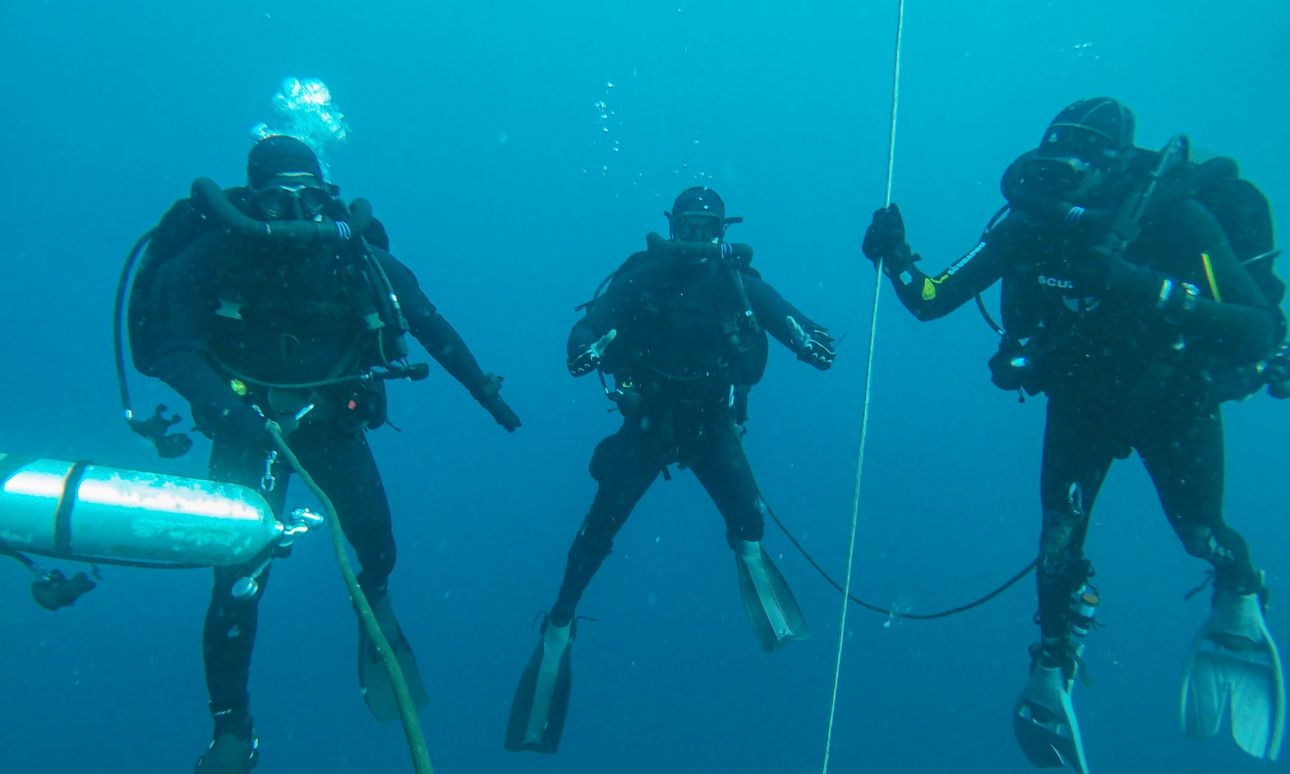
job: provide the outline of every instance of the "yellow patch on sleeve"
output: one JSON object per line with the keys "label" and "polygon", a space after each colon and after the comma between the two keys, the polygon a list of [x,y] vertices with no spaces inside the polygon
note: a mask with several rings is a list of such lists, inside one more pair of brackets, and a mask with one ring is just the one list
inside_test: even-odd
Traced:
{"label": "yellow patch on sleeve", "polygon": [[1210,256],[1207,252],[1202,252],[1201,257],[1202,263],[1211,294],[1212,298],[1216,301],[1221,303],[1222,299],[1219,291]]}
{"label": "yellow patch on sleeve", "polygon": [[924,281],[921,296],[923,301],[929,301],[935,298],[937,294],[935,283],[929,278],[925,278]]}

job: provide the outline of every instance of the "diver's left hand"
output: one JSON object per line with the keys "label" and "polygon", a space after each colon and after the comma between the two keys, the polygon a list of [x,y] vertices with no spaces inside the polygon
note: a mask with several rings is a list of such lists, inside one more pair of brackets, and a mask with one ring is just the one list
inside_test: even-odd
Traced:
{"label": "diver's left hand", "polygon": [[1116,250],[1094,246],[1082,252],[1074,258],[1065,262],[1062,273],[1072,282],[1077,295],[1098,297],[1115,296],[1128,299],[1147,298],[1158,292],[1160,281],[1150,269],[1129,262]]}
{"label": "diver's left hand", "polygon": [[518,416],[496,392],[492,397],[484,400],[480,403],[492,416],[498,424],[508,432],[513,432],[522,426],[522,422]]}
{"label": "diver's left hand", "polygon": [[489,412],[496,422],[508,432],[513,432],[522,425],[520,418],[500,396],[500,392],[504,378],[494,374],[487,374],[483,383],[473,390],[472,394],[483,408]]}
{"label": "diver's left hand", "polygon": [[786,320],[798,359],[808,363],[819,370],[823,371],[831,368],[836,355],[836,345],[834,340],[827,330],[822,328],[813,328],[808,332],[791,316],[787,316]]}

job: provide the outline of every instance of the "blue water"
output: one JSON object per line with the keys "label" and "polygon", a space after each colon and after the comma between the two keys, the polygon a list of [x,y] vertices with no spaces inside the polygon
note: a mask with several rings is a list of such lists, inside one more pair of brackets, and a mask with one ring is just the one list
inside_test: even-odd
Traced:
{"label": "blue water", "polygon": [[[747,449],[767,497],[827,566],[844,567],[873,275],[857,248],[870,212],[883,202],[896,3],[290,2],[140,3],[6,3],[0,11],[0,267],[2,451],[193,474],[204,471],[205,444],[179,462],[162,463],[117,419],[109,334],[112,291],[124,252],[199,175],[239,184],[251,125],[270,118],[269,98],[285,75],[325,79],[354,129],[332,165],[345,194],[371,197],[400,255],[487,368],[507,375],[506,396],[526,423],[510,438],[446,375],[392,388],[394,431],[371,436],[395,511],[400,558],[393,589],[435,702],[422,717],[438,772],[632,773],[819,772],[838,629],[839,600],[771,527],[766,540],[814,626],[815,639],[766,657],[749,634],[717,513],[688,475],[654,486],[580,607],[601,622],[584,626],[575,645],[575,688],[561,751],[555,758],[505,753],[500,745],[512,689],[536,638],[528,622],[552,600],[569,542],[594,492],[585,467],[595,442],[616,424],[592,380],[569,380],[562,347],[576,304],[653,229],[676,192],[697,182],[715,186],[744,223],[731,236],[756,246],[756,264],[790,300],[847,337],[835,370],[820,375],[779,349],[754,397]],[[916,249],[937,269],[967,249],[1000,202],[998,175],[1065,103],[1110,93],[1136,110],[1141,146],[1187,131],[1199,148],[1236,155],[1285,216],[1290,18],[1281,2],[1153,4],[910,1],[906,21],[894,187]],[[1043,406],[992,389],[984,369],[993,337],[969,307],[934,325],[919,325],[884,294],[855,568],[857,589],[876,602],[932,610],[986,591],[1029,559],[1038,530],[1037,469]],[[31,604],[22,568],[0,564],[0,770],[7,772],[185,772],[210,737],[199,645],[208,574],[107,570],[99,590],[54,615]],[[1008,716],[1025,676],[1034,603],[1030,580],[985,608],[941,623],[897,623],[854,609],[847,624],[832,772],[1026,772]],[[1185,648],[1207,607],[1180,597],[1202,574],[1169,531],[1138,462],[1117,463],[1097,509],[1089,548],[1105,600],[1086,657],[1095,684],[1075,695],[1094,772],[1255,772],[1286,769],[1243,757],[1226,738],[1196,744],[1176,731],[1177,684]],[[251,688],[263,748],[260,772],[408,771],[400,730],[371,721],[354,686],[354,624],[325,539],[314,536],[278,567],[263,608]],[[1248,536],[1278,598],[1287,593],[1286,406],[1262,397],[1228,408],[1228,517]],[[1271,629],[1290,642],[1290,612],[1273,604]],[[137,404],[174,397],[136,377]]]}

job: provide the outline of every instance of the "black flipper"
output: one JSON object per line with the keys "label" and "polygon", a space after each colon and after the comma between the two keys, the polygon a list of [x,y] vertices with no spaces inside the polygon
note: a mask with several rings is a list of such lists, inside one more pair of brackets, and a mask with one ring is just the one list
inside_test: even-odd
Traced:
{"label": "black flipper", "polygon": [[771,652],[789,642],[807,639],[810,635],[809,627],[787,582],[758,542],[739,542],[734,547],[741,595],[747,616],[757,638],[764,651]]}
{"label": "black flipper", "polygon": [[557,751],[566,717],[571,686],[571,654],[572,624],[560,627],[548,623],[544,626],[543,634],[528,663],[516,689],[505,739],[505,748],[512,751],[531,751],[550,754]]}
{"label": "black flipper", "polygon": [[[401,719],[395,692],[376,647],[369,637],[360,620],[358,640],[358,673],[360,690],[372,715],[380,722],[395,722]],[[372,600],[373,610],[383,633],[389,642],[399,664],[415,707],[420,710],[429,704],[429,699],[424,687],[415,656],[397,621],[388,594]]]}
{"label": "black flipper", "polygon": [[200,756],[194,767],[195,774],[250,774],[257,764],[259,740],[253,736],[249,738],[240,738],[231,734],[224,734],[216,737],[211,743],[207,751]]}

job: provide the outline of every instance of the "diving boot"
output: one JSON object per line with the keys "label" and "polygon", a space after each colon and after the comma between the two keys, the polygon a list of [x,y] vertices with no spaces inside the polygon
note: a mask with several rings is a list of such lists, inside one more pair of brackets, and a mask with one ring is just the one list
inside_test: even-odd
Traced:
{"label": "diving boot", "polygon": [[1241,750],[1255,757],[1275,760],[1279,754],[1285,723],[1285,694],[1282,668],[1278,650],[1268,630],[1258,593],[1240,594],[1220,587],[1215,593],[1210,617],[1197,634],[1186,659],[1180,697],[1180,719],[1183,733],[1194,738],[1212,737],[1219,732],[1225,715],[1230,712],[1232,736]]}
{"label": "diving boot", "polygon": [[555,753],[558,748],[566,715],[571,687],[571,643],[574,634],[572,622],[561,626],[555,624],[548,618],[543,627],[542,637],[532,655],[520,680],[514,696],[505,741],[505,748],[512,751],[529,750],[542,753]]}
{"label": "diving boot", "polygon": [[[360,691],[371,714],[380,722],[392,722],[400,719],[400,711],[394,686],[374,642],[368,635],[361,618],[358,622],[358,671]],[[369,601],[376,619],[393,652],[414,707],[419,710],[427,706],[429,702],[414,654],[396,618],[388,592],[371,593]]]}
{"label": "diving boot", "polygon": [[735,553],[741,596],[749,621],[764,652],[772,652],[788,642],[807,639],[811,633],[789,586],[758,541],[735,541],[732,545]]}
{"label": "diving boot", "polygon": [[1062,644],[1060,648],[1050,648],[1047,644],[1037,647],[1032,663],[1030,677],[1015,705],[1013,715],[1014,733],[1023,752],[1035,767],[1052,768],[1068,765],[1080,774],[1088,772],[1080,730],[1071,699],[1071,692],[1083,645]]}
{"label": "diving boot", "polygon": [[258,760],[259,741],[254,731],[252,718],[246,706],[223,708],[212,706],[213,740],[208,748],[198,759],[194,768],[195,774],[247,774],[254,769]]}

